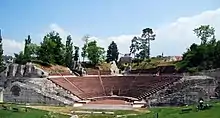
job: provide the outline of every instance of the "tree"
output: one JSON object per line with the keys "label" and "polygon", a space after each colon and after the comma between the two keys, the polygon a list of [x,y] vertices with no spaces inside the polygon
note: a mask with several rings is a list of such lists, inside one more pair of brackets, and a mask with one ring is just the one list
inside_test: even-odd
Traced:
{"label": "tree", "polygon": [[79,47],[75,46],[74,47],[75,51],[74,56],[74,61],[76,61],[76,63],[79,59]]}
{"label": "tree", "polygon": [[[30,42],[31,41],[29,36],[28,40],[29,39],[28,41],[26,38],[25,43],[24,51],[19,52],[18,54],[14,53],[15,59],[15,63],[20,64],[25,64],[30,61],[35,60],[36,60],[38,51],[39,51],[39,46],[35,44]],[[27,53],[24,53],[25,52]]]}
{"label": "tree", "polygon": [[59,35],[59,34],[53,31],[54,32],[51,32],[45,36],[44,37],[43,42],[41,42],[39,50],[37,54],[38,56],[38,60],[39,60],[49,63],[61,65],[64,65],[64,59],[65,53],[64,46],[61,41],[62,39]]}
{"label": "tree", "polygon": [[4,65],[3,60],[4,62],[3,57],[3,49],[2,45],[3,47],[2,42],[1,29],[0,31],[0,72],[2,72],[4,68]]}
{"label": "tree", "polygon": [[104,48],[100,47],[97,46],[97,42],[96,41],[92,41],[88,43],[88,46],[86,51],[88,55],[87,56],[90,61],[95,65],[99,63],[100,62],[102,58],[104,53],[105,53]]}
{"label": "tree", "polygon": [[25,58],[23,51],[20,51],[18,54],[14,53],[15,58],[14,62],[18,64],[26,64],[27,60]]}
{"label": "tree", "polygon": [[64,44],[61,43],[62,39],[59,35],[59,33],[52,32],[51,34],[50,32],[50,37],[55,43],[56,44],[53,51],[55,63],[59,65],[65,65],[64,60],[65,49]]}
{"label": "tree", "polygon": [[177,64],[177,68],[191,72],[193,72],[203,70],[212,69],[220,67],[219,58],[220,60],[220,50],[219,52],[220,46],[220,41],[216,42],[215,36],[215,32],[214,28],[207,25],[203,26],[203,25],[193,30],[194,32],[201,41],[201,43],[200,45],[193,43],[190,47],[183,55],[183,60],[178,63]]}
{"label": "tree", "polygon": [[106,61],[108,62],[113,61],[117,62],[119,54],[118,50],[117,45],[113,40],[110,45],[108,47],[107,54],[106,59],[107,57]]}
{"label": "tree", "polygon": [[135,57],[137,50],[138,52],[140,43],[138,42],[138,38],[136,36],[132,38],[134,39],[131,40],[130,52],[130,56],[132,53]]}
{"label": "tree", "polygon": [[73,64],[73,45],[71,36],[69,36],[71,35],[67,36],[66,45],[65,60],[65,65],[70,68],[72,68]]}
{"label": "tree", "polygon": [[37,55],[38,55],[38,60],[40,60],[44,62],[51,63],[53,63],[54,65],[55,61],[53,53],[54,52],[53,49],[56,45],[55,42],[54,42],[47,36],[45,36],[43,40],[43,41],[42,43],[41,41],[40,48]]}
{"label": "tree", "polygon": [[85,36],[84,36],[82,40],[84,41],[84,47],[83,45],[81,55],[83,59],[83,63],[86,56],[87,58],[87,51],[86,53],[89,39],[89,36],[87,35]]}
{"label": "tree", "polygon": [[[134,54],[134,56],[138,58],[143,60],[144,59],[148,59],[150,56],[150,41],[155,40],[155,36],[156,36],[151,28],[146,28],[142,30],[142,34],[141,37],[134,37],[131,42],[130,50],[130,54]],[[140,51],[137,53],[135,52]]]}
{"label": "tree", "polygon": [[212,39],[215,38],[215,29],[209,25],[201,25],[200,27],[196,28],[193,30],[194,32],[197,36],[197,37],[201,39],[201,44],[206,44],[209,38],[211,37]]}
{"label": "tree", "polygon": [[146,59],[150,58],[150,41],[155,40],[155,36],[156,36],[151,28],[146,28],[142,30],[141,40],[141,44],[140,48],[142,49],[140,53],[140,57],[145,59],[148,58]]}
{"label": "tree", "polygon": [[31,54],[29,45],[31,44],[31,39],[29,34],[27,39],[25,39],[24,55],[26,57],[23,57],[27,60],[31,58]]}

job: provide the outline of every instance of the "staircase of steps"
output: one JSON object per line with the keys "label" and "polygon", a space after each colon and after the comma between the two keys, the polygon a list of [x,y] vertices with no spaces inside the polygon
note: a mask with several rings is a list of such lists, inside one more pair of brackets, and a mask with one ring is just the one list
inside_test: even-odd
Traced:
{"label": "staircase of steps", "polygon": [[[172,83],[174,84],[170,84],[168,87],[167,85],[167,89],[165,89],[158,91],[156,95],[154,94],[154,98],[156,96],[156,98],[161,97],[166,97],[175,93],[183,89],[184,88],[185,88],[191,84],[189,83],[185,81],[185,82],[181,79],[179,80]],[[172,92],[172,93],[167,94],[165,93],[168,89],[172,89]],[[179,88],[178,87],[179,85],[177,84],[181,84],[182,85],[181,88]],[[177,88],[176,90],[175,90],[171,88]],[[153,95],[150,96],[153,97]]]}
{"label": "staircase of steps", "polygon": [[175,79],[171,81],[166,83],[163,85],[157,88],[153,88],[153,89],[148,91],[144,93],[140,96],[137,98],[140,100],[144,98],[145,97],[151,96],[152,95],[160,91],[161,90],[162,90],[166,87],[170,85],[170,84],[175,82],[178,80]]}

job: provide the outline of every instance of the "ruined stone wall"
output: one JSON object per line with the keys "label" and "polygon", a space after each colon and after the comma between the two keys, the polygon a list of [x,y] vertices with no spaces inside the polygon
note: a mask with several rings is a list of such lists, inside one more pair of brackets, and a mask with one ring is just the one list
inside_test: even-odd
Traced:
{"label": "ruined stone wall", "polygon": [[156,94],[153,95],[146,99],[148,100],[154,105],[176,105],[193,104],[197,103],[199,98],[202,98],[209,102],[210,98],[210,97],[215,96],[215,90],[217,86],[216,79],[211,77],[203,76],[188,76],[184,77],[179,81],[169,86],[165,89],[160,91]]}
{"label": "ruined stone wall", "polygon": [[[31,103],[35,103],[56,104],[67,104],[69,105],[73,103],[77,98],[73,95],[69,93],[62,88],[58,87],[51,82],[45,77],[48,77],[48,73],[30,63],[29,63],[25,65],[11,64],[7,67],[5,71],[3,71],[0,75],[0,89],[2,86],[3,90],[3,94],[4,102],[16,102],[21,103],[26,102]],[[12,91],[12,90],[17,91],[19,91],[19,95],[15,95]]]}
{"label": "ruined stone wall", "polygon": [[27,65],[12,64],[8,65],[6,69],[7,70],[4,70],[1,74],[1,79],[4,78],[18,79],[24,77],[28,78],[33,77],[40,77],[44,76],[42,77],[48,76],[48,73],[37,67],[30,63],[25,64]]}
{"label": "ruined stone wall", "polygon": [[[38,93],[32,89],[30,89],[16,85],[17,86],[13,86],[7,87],[4,91],[3,97],[4,101],[5,102],[9,102],[26,103],[33,103],[50,104],[63,104],[63,103],[59,101],[52,98],[50,98],[39,93]],[[15,90],[16,89],[18,90]]]}

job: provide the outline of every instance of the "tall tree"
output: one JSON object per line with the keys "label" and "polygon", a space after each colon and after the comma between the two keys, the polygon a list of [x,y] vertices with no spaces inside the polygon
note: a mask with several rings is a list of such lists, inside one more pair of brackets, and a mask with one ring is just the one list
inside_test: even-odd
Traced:
{"label": "tall tree", "polygon": [[147,58],[150,58],[150,41],[155,40],[155,36],[156,36],[151,28],[146,28],[142,30],[141,41],[141,49],[142,49],[140,53],[141,58],[145,58],[143,59]]}
{"label": "tall tree", "polygon": [[215,29],[209,25],[201,25],[200,27],[196,28],[193,30],[194,32],[197,36],[197,37],[201,39],[201,44],[206,44],[209,38],[214,39],[215,37]]}
{"label": "tall tree", "polygon": [[14,61],[15,63],[20,64],[26,64],[27,60],[25,58],[23,51],[21,51],[17,54],[18,53],[14,53],[15,60]]}
{"label": "tall tree", "polygon": [[24,58],[26,61],[31,60],[31,48],[30,50],[31,38],[29,34],[27,39],[25,39],[24,55]]}
{"label": "tall tree", "polygon": [[96,41],[92,41],[88,43],[88,46],[86,51],[87,51],[88,56],[87,56],[90,61],[95,65],[99,63],[101,60],[104,54],[105,53],[104,48],[97,46],[97,42]]}
{"label": "tall tree", "polygon": [[79,59],[79,47],[75,46],[74,47],[75,50],[74,55],[74,61],[76,61],[76,63]]}
{"label": "tall tree", "polygon": [[58,33],[57,33],[53,31],[54,32],[51,32],[45,36],[44,35],[43,43],[42,41],[38,52],[38,59],[43,61],[46,62],[54,64],[64,65],[64,46],[61,41],[62,40]]}
{"label": "tall tree", "polygon": [[89,35],[87,35],[82,38],[82,39],[84,42],[84,46],[83,44],[81,55],[83,59],[83,63],[86,56],[87,58],[87,51],[86,53],[87,50],[89,38]]}
{"label": "tall tree", "polygon": [[113,61],[117,62],[119,54],[118,50],[117,45],[113,40],[110,45],[108,47],[107,54],[106,59],[107,57],[106,61],[108,62]]}
{"label": "tall tree", "polygon": [[130,56],[132,53],[134,57],[135,56],[137,51],[139,50],[139,47],[140,43],[138,42],[138,38],[136,36],[132,38],[134,39],[131,40],[130,52]]}
{"label": "tall tree", "polygon": [[200,45],[193,43],[190,47],[183,55],[183,60],[176,64],[179,69],[186,70],[192,72],[202,70],[211,69],[220,67],[219,58],[220,60],[220,52],[219,54],[220,45],[219,40],[217,43],[215,37],[215,32],[214,28],[207,25],[203,26],[203,25],[193,30],[194,32],[201,41],[201,43]]}
{"label": "tall tree", "polygon": [[2,42],[1,29],[0,30],[0,72],[2,72],[4,68],[4,65],[3,60],[4,62],[3,57],[3,51]]}
{"label": "tall tree", "polygon": [[151,28],[146,28],[142,30],[142,33],[141,37],[134,37],[131,42],[130,50],[130,54],[134,54],[135,56],[136,57],[142,59],[148,59],[150,56],[150,41],[155,40],[155,36],[156,36]]}
{"label": "tall tree", "polygon": [[59,33],[52,32],[51,34],[50,32],[51,39],[54,40],[55,44],[56,44],[54,48],[55,63],[59,65],[64,65],[65,48],[61,41],[62,41],[62,39],[59,35]]}
{"label": "tall tree", "polygon": [[66,46],[65,61],[65,65],[70,68],[72,68],[73,64],[73,45],[71,36],[69,35],[68,37],[67,35]]}

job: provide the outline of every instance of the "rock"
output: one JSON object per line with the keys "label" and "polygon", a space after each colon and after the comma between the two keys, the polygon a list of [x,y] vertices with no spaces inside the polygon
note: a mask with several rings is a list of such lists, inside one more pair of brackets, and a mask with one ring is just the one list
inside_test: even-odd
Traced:
{"label": "rock", "polygon": [[73,115],[69,118],[79,118],[78,115]]}

